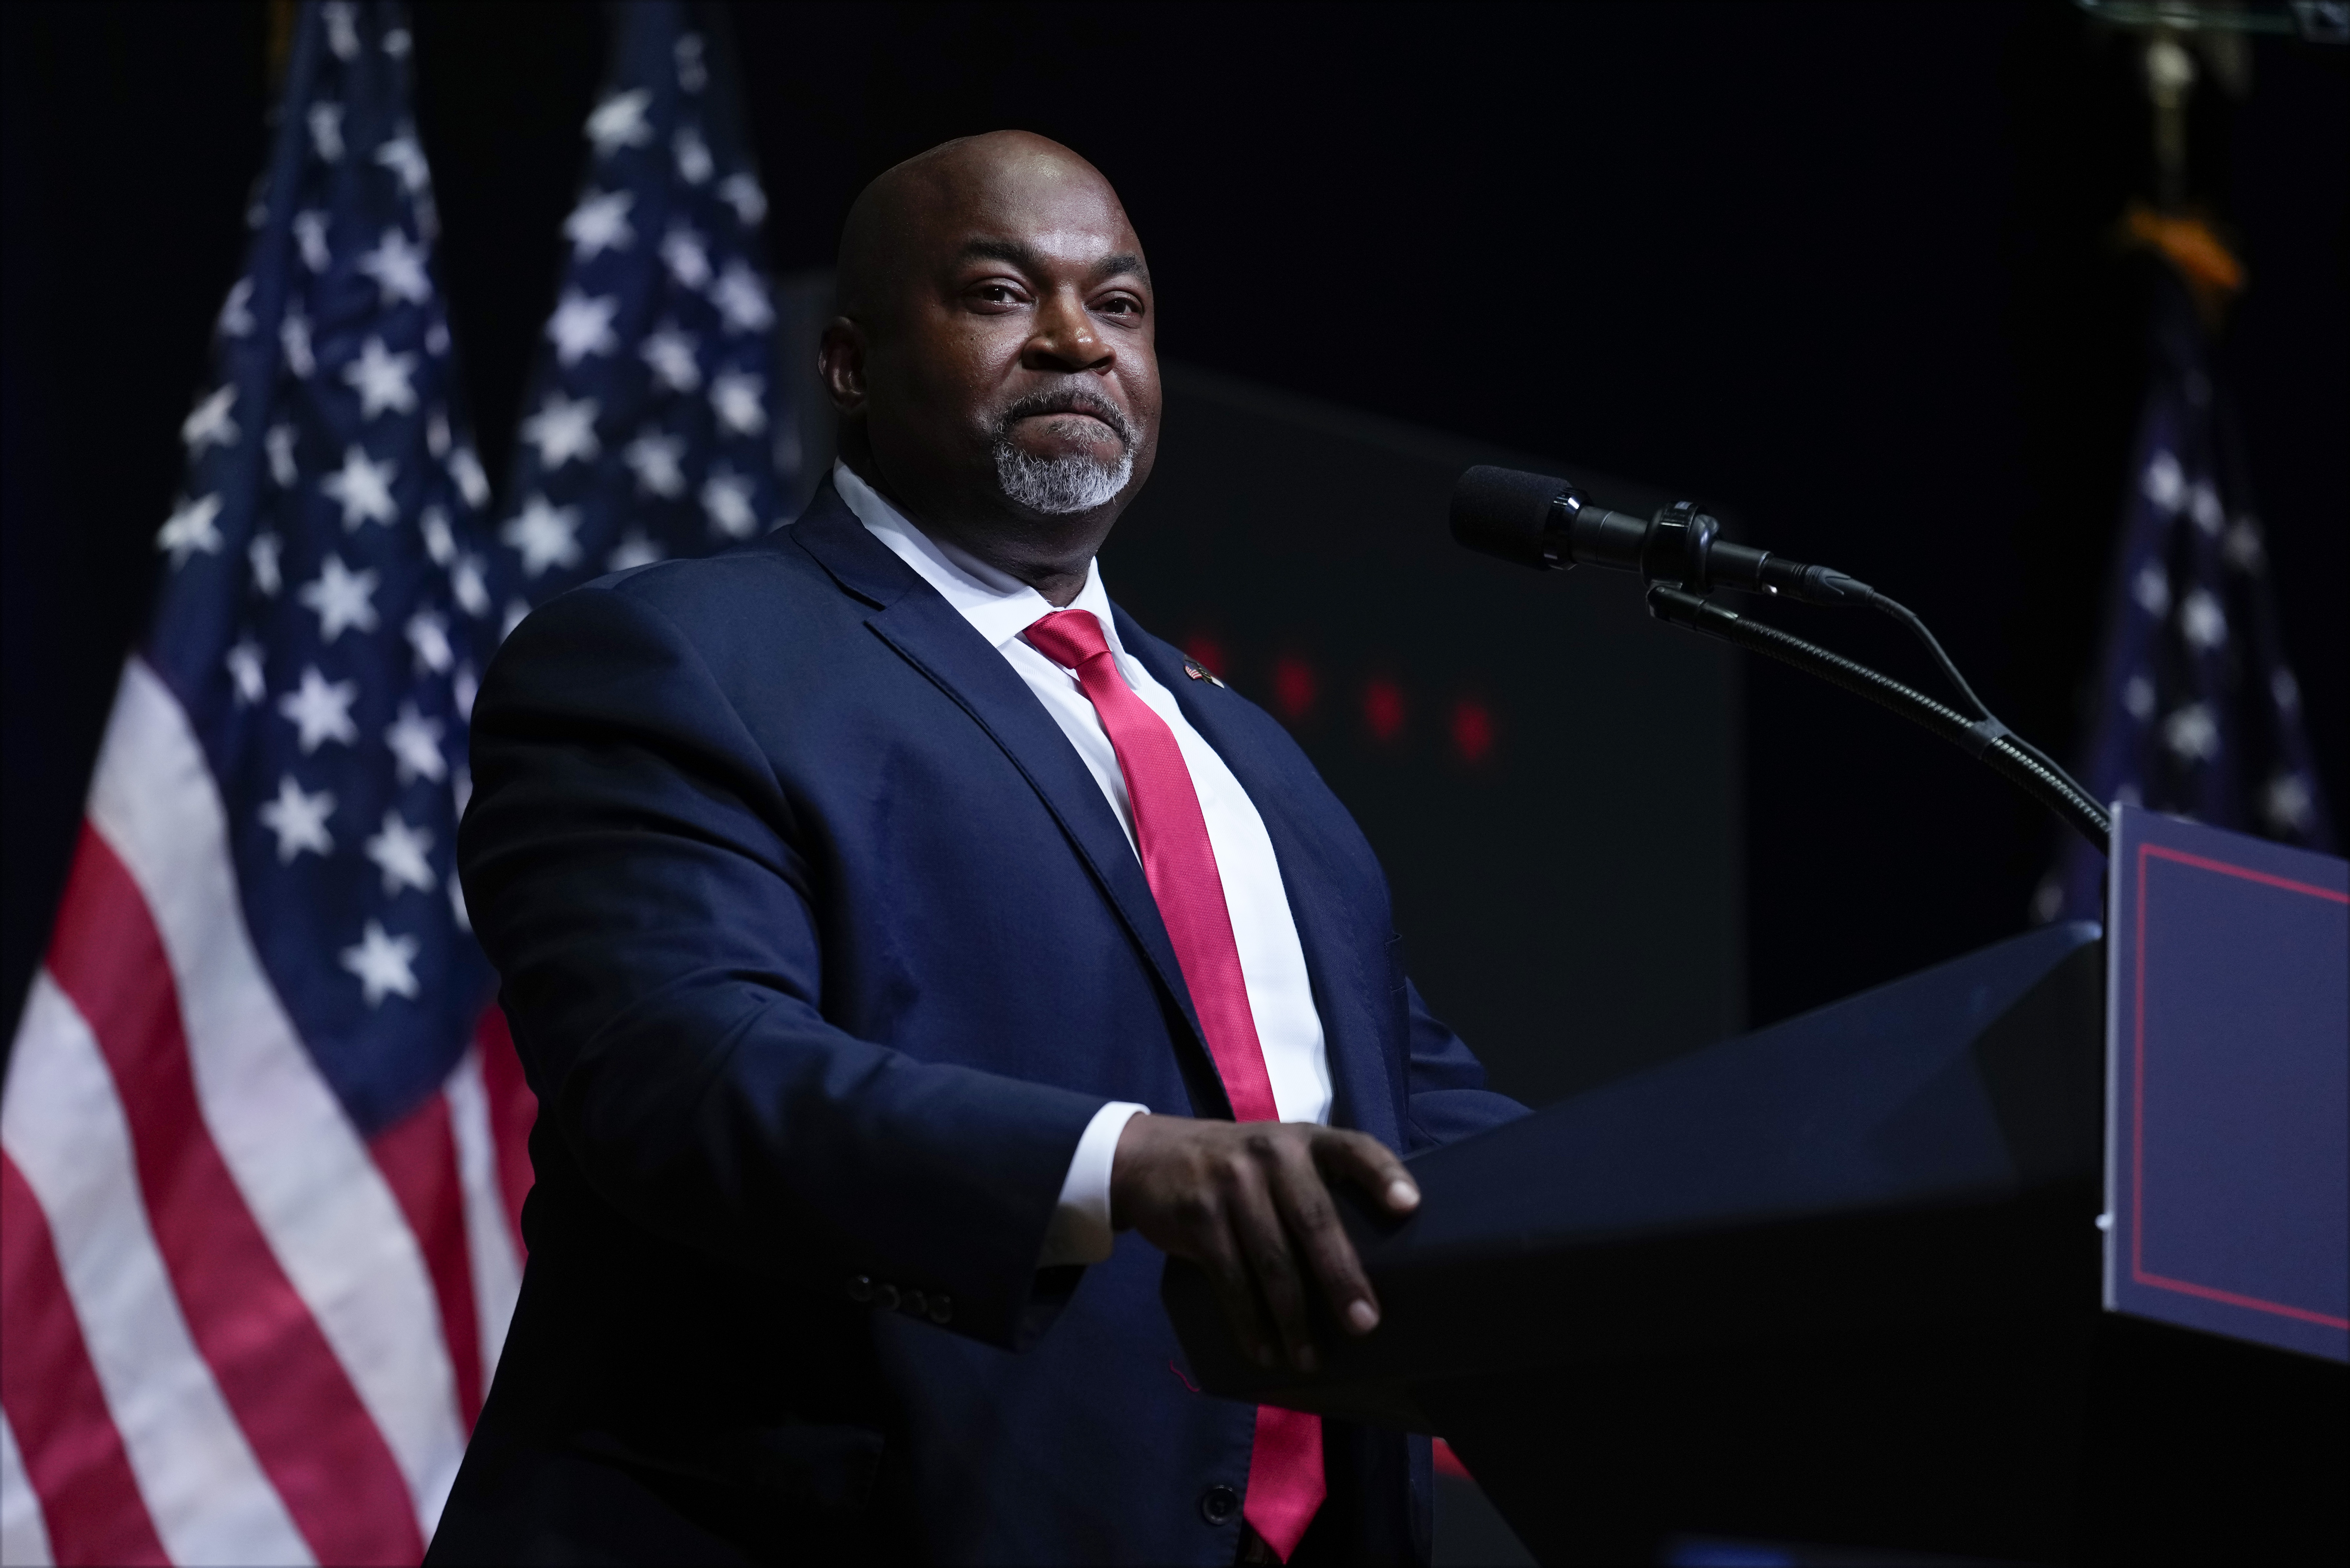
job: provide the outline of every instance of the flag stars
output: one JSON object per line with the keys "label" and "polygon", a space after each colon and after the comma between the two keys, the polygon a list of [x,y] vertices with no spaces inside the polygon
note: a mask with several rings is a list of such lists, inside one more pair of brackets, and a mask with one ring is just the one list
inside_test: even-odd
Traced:
{"label": "flag stars", "polygon": [[2225,522],[2225,514],[2215,487],[2207,480],[2199,480],[2189,487],[2187,497],[2187,509],[2198,529],[2207,536],[2217,538]]}
{"label": "flag stars", "polygon": [[2132,580],[2131,593],[2134,599],[2148,616],[2158,618],[2168,613],[2171,601],[2171,591],[2168,575],[2158,562],[2148,560]]}
{"label": "flag stars", "polygon": [[622,451],[623,461],[635,475],[640,492],[672,499],[683,493],[688,483],[681,465],[685,443],[681,438],[663,434],[656,431],[644,431]]}
{"label": "flag stars", "polygon": [[591,112],[586,129],[598,156],[608,156],[623,149],[645,145],[651,140],[652,131],[645,119],[652,96],[650,90],[639,88],[607,98]]}
{"label": "flag stars", "polygon": [[2181,605],[2179,618],[2181,633],[2189,646],[2199,652],[2208,653],[2225,645],[2228,632],[2226,616],[2216,597],[2206,589],[2199,587],[2189,593]]}
{"label": "flag stars", "polygon": [[760,223],[766,209],[766,201],[757,182],[747,173],[737,173],[723,181],[717,188],[718,196],[732,207],[740,222],[747,228]]}
{"label": "flag stars", "polygon": [[2195,702],[2177,710],[2165,720],[2162,728],[2162,742],[2180,760],[2190,763],[2209,761],[2218,755],[2220,737],[2217,722],[2208,706],[2200,702]]}
{"label": "flag stars", "polygon": [[729,332],[765,331],[775,319],[764,285],[746,265],[739,260],[732,262],[712,287],[711,296]]}
{"label": "flag stars", "polygon": [[430,183],[429,168],[412,130],[403,129],[399,134],[386,140],[375,154],[374,162],[394,172],[409,194],[414,195],[423,191]]}
{"label": "flag stars", "polygon": [[310,106],[307,117],[307,124],[317,156],[326,162],[338,162],[345,153],[343,131],[343,106],[329,102],[321,102]]}
{"label": "flag stars", "polygon": [[356,681],[328,682],[315,666],[306,667],[298,689],[279,698],[278,711],[297,726],[299,749],[307,756],[328,740],[346,745],[356,743],[359,734],[349,712],[360,689]]}
{"label": "flag stars", "polygon": [[414,410],[418,400],[411,380],[419,358],[413,354],[390,354],[380,337],[370,337],[363,344],[359,357],[345,369],[343,379],[360,395],[362,419],[370,421],[385,411],[405,414]]}
{"label": "flag stars", "polygon": [[366,1005],[378,1008],[387,995],[395,994],[412,1000],[421,989],[412,966],[421,946],[414,937],[389,935],[379,921],[367,920],[360,942],[340,951],[340,965],[359,979]]}
{"label": "flag stars", "polygon": [[182,422],[180,435],[192,461],[201,456],[209,447],[232,447],[242,433],[231,416],[236,399],[236,388],[232,384],[222,387],[198,402]]}
{"label": "flag stars", "polygon": [[371,569],[352,573],[336,555],[328,554],[322,564],[320,576],[305,585],[297,591],[298,601],[319,616],[321,639],[331,645],[346,628],[372,633],[380,620],[370,599],[379,581],[379,574]]}
{"label": "flag stars", "polygon": [[262,533],[255,535],[247,545],[247,556],[255,585],[265,597],[275,598],[282,586],[281,551],[283,543],[275,534]]}
{"label": "flag stars", "polygon": [[573,244],[575,260],[587,261],[606,251],[622,251],[633,243],[634,232],[626,216],[635,199],[632,192],[623,190],[598,193],[583,200],[566,220],[564,232]]}
{"label": "flag stars", "polygon": [[316,364],[307,318],[297,309],[289,308],[280,325],[280,340],[287,368],[299,379],[307,379],[315,371]]}
{"label": "flag stars", "polygon": [[399,781],[405,785],[421,778],[437,783],[446,778],[447,765],[440,743],[445,726],[442,722],[421,714],[412,701],[402,703],[395,720],[384,732],[384,742],[394,756]]}
{"label": "flag stars", "polygon": [[2141,493],[2165,514],[2176,514],[2185,504],[2187,486],[2185,474],[2175,454],[2165,449],[2158,452],[2150,461],[2141,478]]}
{"label": "flag stars", "polygon": [[756,519],[750,502],[752,485],[748,480],[723,470],[715,471],[702,487],[700,497],[704,512],[714,530],[727,537],[736,539],[747,538],[756,528]]}
{"label": "flag stars", "polygon": [[477,509],[485,506],[490,497],[490,488],[477,457],[470,446],[459,446],[450,458],[447,470],[468,504]]}
{"label": "flag stars", "polygon": [[291,230],[305,265],[313,273],[324,273],[331,264],[331,252],[328,243],[328,215],[323,211],[310,210],[296,213],[291,221]]}
{"label": "flag stars", "polygon": [[619,302],[616,296],[592,299],[576,291],[567,290],[547,323],[546,335],[555,343],[558,360],[567,369],[589,355],[609,355],[619,343],[613,327]]}
{"label": "flag stars", "polygon": [[451,569],[450,577],[452,595],[460,607],[469,616],[477,619],[488,615],[492,605],[481,558],[466,554],[459,557]]}
{"label": "flag stars", "polygon": [[238,705],[244,708],[259,702],[266,696],[263,651],[257,641],[248,633],[226,651],[224,662],[233,682]]}
{"label": "flag stars", "polygon": [[404,634],[413,651],[418,670],[434,674],[445,674],[454,663],[453,650],[449,640],[445,618],[432,610],[419,610],[406,624]]}
{"label": "flag stars", "polygon": [[689,125],[679,130],[672,140],[672,151],[679,177],[691,185],[700,185],[709,180],[714,171],[714,162],[706,144],[696,130]]}
{"label": "flag stars", "polygon": [[397,229],[386,230],[378,247],[359,256],[358,269],[377,281],[381,291],[381,303],[387,306],[402,300],[421,304],[430,298],[432,289],[425,267],[425,254]]}
{"label": "flag stars", "polygon": [[438,505],[425,508],[420,518],[420,528],[430,559],[436,565],[445,567],[456,557],[456,547],[454,535],[445,511]]}
{"label": "flag stars", "polygon": [[2254,519],[2248,515],[2238,519],[2222,540],[2221,556],[2229,565],[2247,574],[2258,573],[2264,565],[2265,554],[2260,528]]}
{"label": "flag stars", "polygon": [[681,286],[698,290],[708,283],[712,275],[707,251],[702,237],[686,223],[672,223],[663,239],[660,250],[662,262],[673,279]]}
{"label": "flag stars", "polygon": [[364,853],[382,872],[384,895],[394,898],[406,888],[430,893],[440,880],[431,867],[428,856],[435,836],[430,830],[408,826],[396,811],[387,811],[380,832],[365,840]]}
{"label": "flag stars", "polygon": [[280,424],[270,429],[265,435],[265,446],[273,481],[281,487],[290,489],[298,482],[299,472],[296,459],[296,432],[291,425]]}
{"label": "flag stars", "polygon": [[233,337],[243,337],[251,332],[255,323],[249,307],[254,286],[251,276],[239,278],[232,287],[224,302],[218,319],[218,328],[223,335]]}
{"label": "flag stars", "polygon": [[326,25],[329,47],[338,59],[349,61],[357,57],[359,48],[359,42],[356,26],[356,7],[347,0],[333,0],[321,7],[322,18]]}
{"label": "flag stars", "polygon": [[2158,698],[2154,683],[2146,674],[2137,674],[2129,678],[2123,688],[2122,700],[2124,707],[2133,719],[2142,723],[2149,720],[2155,711]]}
{"label": "flag stars", "polygon": [[646,337],[639,353],[661,386],[671,392],[691,393],[698,389],[702,381],[694,338],[672,325],[665,325]]}
{"label": "flag stars", "polygon": [[2306,833],[2314,822],[2314,800],[2308,783],[2298,773],[2285,772],[2274,776],[2264,789],[2262,799],[2262,815],[2278,830],[2296,833]]}
{"label": "flag stars", "polygon": [[320,481],[321,492],[342,506],[341,521],[346,531],[355,531],[369,521],[387,524],[393,521],[397,510],[390,487],[398,471],[394,461],[371,462],[362,449],[355,445],[347,448],[343,467]]}
{"label": "flag stars", "polygon": [[333,853],[334,844],[327,825],[336,807],[336,798],[331,793],[306,794],[290,774],[282,776],[277,798],[262,804],[257,813],[260,822],[276,836],[277,857],[281,865],[290,864],[305,851],[326,857]]}
{"label": "flag stars", "polygon": [[537,411],[523,422],[521,432],[525,440],[536,447],[541,465],[551,472],[576,459],[593,460],[601,451],[594,424],[599,406],[593,399],[568,400],[559,391],[552,391]]}
{"label": "flag stars", "polygon": [[193,500],[182,500],[157,535],[157,548],[169,553],[174,571],[183,566],[194,553],[218,554],[224,545],[215,523],[223,504],[217,493]]}
{"label": "flag stars", "polygon": [[607,569],[616,573],[655,563],[664,558],[664,553],[639,529],[630,529],[608,557]]}
{"label": "flag stars", "polygon": [[522,513],[503,526],[499,538],[521,555],[525,575],[536,580],[551,566],[568,568],[577,563],[581,551],[576,536],[580,519],[577,508],[553,506],[544,495],[533,495]]}
{"label": "flag stars", "polygon": [[721,424],[732,434],[754,435],[765,428],[766,417],[763,400],[764,379],[740,371],[728,371],[712,378],[709,398]]}

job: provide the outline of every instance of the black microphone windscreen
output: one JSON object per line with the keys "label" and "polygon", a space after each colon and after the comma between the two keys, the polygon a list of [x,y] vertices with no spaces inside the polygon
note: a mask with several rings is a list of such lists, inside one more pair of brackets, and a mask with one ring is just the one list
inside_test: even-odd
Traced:
{"label": "black microphone windscreen", "polygon": [[1565,479],[1482,464],[1466,471],[1456,483],[1451,495],[1450,514],[1451,534],[1462,546],[1540,570],[1553,565],[1545,554],[1545,534],[1555,499],[1574,488]]}

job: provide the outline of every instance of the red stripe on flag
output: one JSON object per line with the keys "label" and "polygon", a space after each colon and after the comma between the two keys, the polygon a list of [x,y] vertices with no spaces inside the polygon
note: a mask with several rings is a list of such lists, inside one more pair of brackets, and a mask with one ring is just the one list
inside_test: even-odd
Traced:
{"label": "red stripe on flag", "polygon": [[5,1333],[0,1335],[0,1401],[22,1447],[24,1463],[41,1507],[52,1551],[58,1564],[161,1564],[169,1562],[140,1492],[83,1340],[44,1212],[15,1161],[0,1150],[0,1305],[5,1305]]}
{"label": "red stripe on flag", "polygon": [[517,1258],[527,1258],[520,1225],[522,1208],[535,1179],[527,1142],[538,1111],[535,1093],[528,1087],[502,1009],[494,1004],[485,1009],[478,1023],[476,1039],[501,1188]]}
{"label": "red stripe on flag", "polygon": [[108,1063],[130,1127],[140,1187],[154,1234],[193,1338],[259,1461],[316,1556],[327,1563],[414,1563],[424,1550],[416,1515],[398,1463],[320,1329],[281,1267],[213,1140],[201,1113],[176,987],[161,939],[143,897],[113,850],[85,824],[55,930],[47,967],[90,1027]]}
{"label": "red stripe on flag", "polygon": [[472,1262],[466,1235],[463,1185],[450,1109],[445,1095],[436,1090],[413,1112],[370,1139],[370,1153],[401,1209],[423,1254],[432,1282],[452,1367],[461,1426],[469,1433],[479,1414],[483,1395],[483,1359]]}

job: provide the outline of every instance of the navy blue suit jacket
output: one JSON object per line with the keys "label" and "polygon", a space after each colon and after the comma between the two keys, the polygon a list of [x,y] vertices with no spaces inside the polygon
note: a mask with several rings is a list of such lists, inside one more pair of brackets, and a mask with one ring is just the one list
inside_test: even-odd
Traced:
{"label": "navy blue suit jacket", "polygon": [[[1231,1115],[1142,871],[1095,780],[1016,673],[941,597],[861,526],[827,484],[798,524],[718,557],[646,567],[560,597],[522,623],[490,668],[473,716],[473,795],[459,844],[464,889],[538,1102],[525,1287],[495,1381],[432,1549],[433,1561],[752,1561],[833,1555],[943,1562],[1232,1563],[1252,1444],[1252,1409],[1196,1392],[1156,1293],[1162,1256],[1130,1233],[1103,1264],[1039,1272],[1035,1261],[1079,1134],[1107,1099],[1201,1117]],[[1400,967],[1383,875],[1365,838],[1280,725],[1232,691],[1182,676],[1180,655],[1119,614],[1118,631],[1247,788],[1274,845],[1326,1030],[1338,1122],[1409,1152],[1515,1116],[1458,1038],[1426,1012]],[[1426,1560],[1427,1445],[1330,1424],[1326,1537],[1359,1561]]]}

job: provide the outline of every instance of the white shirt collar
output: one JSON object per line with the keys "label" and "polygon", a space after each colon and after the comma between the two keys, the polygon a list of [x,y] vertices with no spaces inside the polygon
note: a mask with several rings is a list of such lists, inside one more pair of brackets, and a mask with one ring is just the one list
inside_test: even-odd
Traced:
{"label": "white shirt collar", "polygon": [[[943,597],[992,645],[1001,649],[1019,639],[1027,627],[1056,608],[1034,588],[955,546],[931,537],[903,516],[886,498],[837,459],[831,472],[837,493],[861,524]],[[1067,608],[1087,610],[1097,618],[1111,650],[1124,656],[1097,561],[1089,561],[1086,584]]]}

